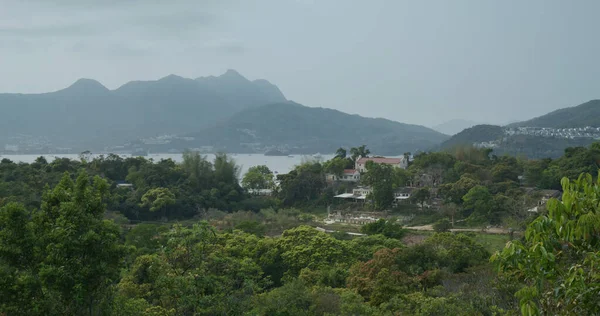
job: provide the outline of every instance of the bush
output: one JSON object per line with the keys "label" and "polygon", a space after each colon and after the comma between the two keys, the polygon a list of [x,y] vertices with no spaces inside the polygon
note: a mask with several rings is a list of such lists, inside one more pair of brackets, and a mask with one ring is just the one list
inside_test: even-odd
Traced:
{"label": "bush", "polygon": [[256,221],[253,221],[249,220],[247,221],[243,221],[235,225],[235,229],[238,229],[250,234],[253,234],[259,237],[263,237],[266,233],[266,229],[265,225]]}
{"label": "bush", "polygon": [[394,219],[390,220],[380,219],[378,221],[371,223],[366,224],[361,227],[361,232],[368,235],[372,235],[381,234],[388,238],[401,239],[405,234],[405,230],[403,229],[401,224],[397,223],[397,220]]}
{"label": "bush", "polygon": [[433,224],[433,229],[437,232],[445,232],[449,231],[452,227],[452,225],[448,219],[442,219]]}

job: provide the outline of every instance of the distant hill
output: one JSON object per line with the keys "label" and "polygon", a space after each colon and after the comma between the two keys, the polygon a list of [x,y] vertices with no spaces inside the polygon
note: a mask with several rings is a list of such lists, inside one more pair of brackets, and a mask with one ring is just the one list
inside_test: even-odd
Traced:
{"label": "distant hill", "polygon": [[[90,79],[81,79],[67,88],[55,92],[39,94],[0,94],[0,149],[7,144],[19,144],[18,139],[28,135],[28,144],[21,143],[21,148],[29,146],[44,151],[44,147],[71,147],[75,150],[102,148],[139,138],[164,134],[181,134],[196,131],[222,120],[243,109],[287,100],[277,87],[265,80],[250,81],[235,71],[230,69],[224,74],[217,77],[190,79],[172,75],[153,81],[133,81],[111,91],[98,82]],[[40,137],[46,138],[42,145],[39,140]]]}
{"label": "distant hill", "polygon": [[504,131],[503,127],[494,125],[477,125],[466,129],[458,133],[447,140],[439,146],[443,149],[447,149],[455,146],[468,145],[473,145],[474,143],[478,143],[498,140],[504,135]]}
{"label": "distant hill", "polygon": [[472,127],[476,125],[482,124],[472,121],[460,119],[452,119],[454,120],[447,121],[443,123],[432,127],[435,130],[444,134],[450,135],[454,135],[468,128]]}
{"label": "distant hill", "polygon": [[213,146],[217,149],[233,152],[263,152],[269,149],[279,149],[294,153],[332,153],[339,147],[353,147],[365,144],[375,153],[383,155],[399,155],[409,151],[424,150],[440,143],[449,137],[424,126],[405,124],[379,118],[367,118],[330,109],[308,107],[292,102],[284,102],[246,109],[234,115],[223,123],[189,135],[196,139],[192,142],[183,142],[179,144],[172,144],[168,146]]}
{"label": "distant hill", "polygon": [[560,109],[539,117],[529,120],[508,125],[510,127],[537,127],[560,128],[570,128],[591,126],[592,127],[600,127],[600,100],[592,100],[577,106]]}
{"label": "distant hill", "polygon": [[516,128],[496,126],[494,125],[478,125],[460,132],[441,144],[437,149],[444,150],[463,145],[493,148],[495,155],[517,155],[532,158],[557,158],[563,155],[566,147],[587,146],[596,140],[592,138],[580,137],[569,138],[553,136],[544,136],[533,134],[523,134],[513,133]]}

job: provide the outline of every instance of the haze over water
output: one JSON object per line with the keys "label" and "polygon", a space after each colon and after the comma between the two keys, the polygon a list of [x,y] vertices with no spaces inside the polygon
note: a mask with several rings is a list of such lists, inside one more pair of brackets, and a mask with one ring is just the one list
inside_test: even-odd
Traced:
{"label": "haze over water", "polygon": [[[262,154],[229,154],[241,168],[240,177],[244,175],[251,166],[264,165],[268,166],[271,171],[279,173],[287,173],[292,170],[294,166],[300,164],[307,159],[316,159],[311,156],[295,155],[291,157],[285,156],[266,156]],[[43,156],[50,162],[57,158],[67,158],[75,160],[79,160],[79,154],[60,154],[56,155],[48,154],[12,155],[0,155],[0,159],[6,158],[16,163],[20,162],[31,163],[35,161],[38,157]],[[176,162],[183,162],[182,154],[160,153],[158,154],[150,154],[144,158],[156,161],[163,159],[171,159]],[[215,154],[203,154],[210,162],[214,161]],[[320,161],[325,161],[331,159],[334,155],[322,155]],[[124,158],[131,157],[130,155],[120,155]],[[93,154],[94,159],[101,154]]]}

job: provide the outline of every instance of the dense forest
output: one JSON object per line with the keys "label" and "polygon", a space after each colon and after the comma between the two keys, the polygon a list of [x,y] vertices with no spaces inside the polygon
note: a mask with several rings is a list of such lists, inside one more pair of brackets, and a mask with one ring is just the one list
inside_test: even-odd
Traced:
{"label": "dense forest", "polygon": [[[239,167],[226,154],[218,154],[212,163],[197,153],[186,152],[182,163],[107,155],[92,159],[83,153],[80,160],[57,159],[51,162],[41,158],[30,164],[0,160],[0,314],[13,315],[430,315],[597,314],[600,310],[595,298],[598,288],[598,234],[600,230],[597,201],[600,185],[590,174],[596,176],[600,159],[600,143],[588,147],[568,148],[560,159],[528,160],[492,155],[490,150],[464,148],[416,155],[407,170],[372,163],[360,181],[374,189],[365,208],[397,215],[409,210],[436,220],[436,232],[425,234],[419,243],[409,243],[405,237],[411,234],[394,216],[361,226],[362,236],[353,236],[340,231],[329,234],[314,228],[320,212],[329,206],[340,209],[351,206],[332,197],[349,188],[327,184],[325,174],[343,172],[357,157],[371,154],[365,146],[340,151],[328,162],[308,161],[275,180],[266,166],[253,167],[240,181]],[[509,227],[515,231],[504,249],[494,254],[477,240],[475,232],[449,232],[453,225]],[[525,209],[538,200],[531,192],[542,189],[563,190],[562,201],[552,199],[534,215]],[[390,196],[398,187],[417,187],[409,205],[392,206]],[[256,196],[254,189],[274,188],[272,196]],[[427,174],[428,185],[417,184]]]}

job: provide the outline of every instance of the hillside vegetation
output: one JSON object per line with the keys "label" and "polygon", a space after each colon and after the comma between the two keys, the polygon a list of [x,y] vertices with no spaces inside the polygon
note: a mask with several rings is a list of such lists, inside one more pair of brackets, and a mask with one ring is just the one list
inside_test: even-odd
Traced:
{"label": "hillside vegetation", "polygon": [[504,133],[502,126],[490,125],[477,125],[466,129],[453,136],[444,142],[439,146],[442,148],[450,148],[454,146],[465,145],[471,145],[477,142],[484,142],[496,140],[502,137]]}
{"label": "hillside vegetation", "polygon": [[522,126],[535,127],[564,128],[587,127],[585,126],[600,127],[600,100],[592,100],[585,103],[572,107],[560,109],[539,117],[529,120],[508,125],[511,127],[520,127]]}
{"label": "hillside vegetation", "polygon": [[370,148],[375,152],[385,155],[389,154],[400,155],[407,151],[425,150],[445,140],[447,136],[428,128],[417,125],[405,124],[379,118],[367,118],[356,115],[352,115],[331,109],[307,107],[293,102],[286,102],[261,106],[243,110],[221,124],[190,135],[196,138],[196,145],[210,145],[229,152],[252,152],[253,144],[260,143],[262,147],[287,145],[288,149],[293,153],[333,152],[340,147],[350,147],[354,144],[359,143],[370,144]]}
{"label": "hillside vegetation", "polygon": [[[324,175],[339,162],[352,162],[355,153],[368,154],[366,146],[338,151],[337,157],[327,162],[306,162],[281,178],[281,188],[272,196],[255,196],[237,183],[238,165],[223,153],[210,162],[197,153],[186,153],[180,165],[169,159],[157,161],[111,156],[79,161],[60,158],[48,163],[42,156],[30,164],[0,160],[0,315],[358,315],[375,316],[412,315],[488,315],[543,314],[596,315],[600,310],[597,305],[599,250],[596,206],[600,190],[592,175],[578,176],[596,170],[600,155],[600,143],[587,148],[569,148],[561,159],[532,161],[490,155],[489,150],[469,148],[451,153],[437,152],[418,154],[407,170],[376,164],[369,165],[364,178],[372,183],[374,204],[364,204],[366,208],[381,207],[395,186],[404,186],[426,173],[437,179],[432,188],[421,187],[408,202],[420,204],[419,213],[428,212],[423,209],[426,199],[442,201],[435,213],[440,220],[434,225],[438,231],[410,244],[403,239],[409,233],[396,218],[383,218],[360,227],[361,237],[338,232],[326,233],[310,226],[320,225],[314,209],[334,204],[334,188],[327,186]],[[510,233],[499,241],[513,240],[493,256],[473,233],[446,232],[453,224],[496,225],[527,231],[524,236]],[[563,202],[553,199],[541,208],[539,215],[526,211],[531,204],[536,205],[544,192],[520,185],[520,174],[525,174],[525,185],[546,189],[564,189]],[[255,170],[270,177],[272,173],[264,166]],[[133,187],[118,187],[125,178]],[[490,266],[490,256],[497,268]]]}
{"label": "hillside vegetation", "polygon": [[478,125],[464,130],[444,142],[437,149],[448,149],[459,146],[480,144],[493,146],[494,153],[498,155],[506,154],[531,158],[559,158],[567,147],[588,146],[596,140],[591,137],[569,137],[544,136],[529,134],[522,134],[508,135],[503,132],[507,129],[525,127],[553,128],[558,129],[569,128],[600,127],[600,100],[593,100],[574,107],[557,110],[540,117],[525,121],[511,124],[504,127],[492,125]]}

